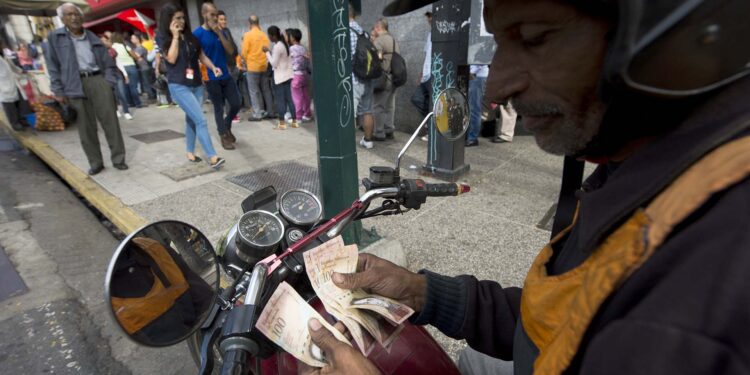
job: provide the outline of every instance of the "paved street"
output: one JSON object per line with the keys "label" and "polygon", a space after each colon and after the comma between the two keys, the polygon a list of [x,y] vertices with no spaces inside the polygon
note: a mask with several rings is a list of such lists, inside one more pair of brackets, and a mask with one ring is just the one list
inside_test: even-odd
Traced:
{"label": "paved street", "polygon": [[[0,302],[0,330],[18,340],[3,340],[0,361],[0,373],[16,371],[31,362],[40,372],[73,373],[194,373],[195,369],[184,345],[163,349],[147,349],[134,345],[115,330],[102,302],[102,285],[106,264],[117,242],[108,231],[80,201],[35,158],[17,151],[3,152],[0,164],[0,200],[4,212],[0,217],[0,242],[29,288],[28,293]],[[542,153],[519,127],[519,133],[512,144],[494,144],[481,138],[480,146],[466,150],[466,160],[472,171],[461,179],[472,186],[472,193],[460,197],[431,199],[421,210],[400,216],[364,220],[365,229],[375,228],[389,243],[404,250],[410,270],[425,268],[448,275],[472,274],[508,285],[520,285],[531,261],[550,236],[544,220],[556,199],[562,159]],[[284,175],[287,165],[314,172],[317,165],[316,124],[312,123],[282,132],[274,130],[271,122],[252,123],[244,121],[234,126],[239,141],[237,151],[220,151],[229,163],[220,173],[184,160],[183,115],[177,108],[139,108],[133,121],[121,121],[131,169],[122,173],[109,166],[92,180],[146,220],[177,219],[196,225],[214,241],[241,215],[240,203],[251,191],[231,181],[248,173],[258,173],[295,183],[293,176]],[[38,137],[83,172],[87,167],[74,127],[63,132],[37,133]],[[395,141],[377,143],[373,150],[358,149],[359,177],[366,177],[371,165],[390,165],[409,135],[397,132]],[[426,143],[417,141],[402,162],[402,177],[415,178],[426,156]],[[440,343],[455,360],[466,343],[452,340],[430,329]],[[218,145],[215,126],[209,121],[214,144]],[[295,181],[301,183],[316,185],[314,181]]]}
{"label": "paved street", "polygon": [[9,257],[28,289],[26,293],[0,301],[0,374],[130,374],[181,374],[194,372],[194,366],[184,344],[165,349],[146,349],[129,342],[114,327],[103,302],[103,284],[107,263],[117,243],[116,239],[61,181],[36,158],[18,150],[0,152],[0,246]]}

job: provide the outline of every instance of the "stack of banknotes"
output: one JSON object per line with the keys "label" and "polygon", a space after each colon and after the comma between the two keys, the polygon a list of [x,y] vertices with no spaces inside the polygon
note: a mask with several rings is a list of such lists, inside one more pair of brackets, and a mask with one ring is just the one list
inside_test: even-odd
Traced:
{"label": "stack of banknotes", "polygon": [[[304,253],[304,257],[307,274],[316,293],[328,313],[343,324],[362,353],[367,356],[378,344],[387,349],[403,328],[403,322],[414,313],[412,309],[392,299],[367,293],[362,290],[346,290],[336,287],[332,280],[332,273],[356,273],[358,258],[358,250],[356,245],[346,246],[339,236],[317,247]],[[349,343],[347,339],[328,323],[288,284],[282,283],[276,290],[259,317],[256,327],[271,340],[298,359],[312,366],[321,367],[325,365],[324,355],[311,341],[307,325],[309,319],[316,318],[340,340]]]}

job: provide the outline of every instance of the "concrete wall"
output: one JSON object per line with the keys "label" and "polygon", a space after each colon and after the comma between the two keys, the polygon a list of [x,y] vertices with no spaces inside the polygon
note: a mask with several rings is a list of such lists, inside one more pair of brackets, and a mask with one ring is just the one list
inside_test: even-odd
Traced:
{"label": "concrete wall", "polygon": [[[422,119],[409,100],[416,88],[418,77],[420,78],[424,56],[423,48],[429,28],[423,15],[431,7],[426,7],[406,15],[389,18],[390,31],[400,45],[401,53],[407,63],[409,79],[407,84],[399,89],[396,101],[396,125],[399,130],[410,131],[416,128]],[[217,7],[227,13],[229,27],[238,44],[242,36],[248,29],[247,20],[252,13],[259,16],[262,30],[274,24],[282,29],[293,27],[303,31],[303,44],[308,46],[309,38],[307,0],[213,0]],[[382,10],[390,0],[363,0],[363,11],[358,21],[368,32],[376,20],[382,16]],[[189,17],[192,23],[200,17],[196,12],[197,7],[190,5],[202,0],[187,0]]]}

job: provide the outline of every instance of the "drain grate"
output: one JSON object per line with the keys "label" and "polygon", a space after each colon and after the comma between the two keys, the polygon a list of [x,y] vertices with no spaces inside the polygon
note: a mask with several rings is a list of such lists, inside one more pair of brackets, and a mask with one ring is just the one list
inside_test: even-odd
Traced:
{"label": "drain grate", "polygon": [[245,174],[234,176],[227,178],[228,181],[240,186],[253,192],[270,185],[275,187],[279,196],[291,189],[304,189],[314,194],[319,196],[319,178],[317,168],[312,167],[294,162],[285,162],[273,165]]}
{"label": "drain grate", "polygon": [[149,144],[165,141],[182,138],[184,137],[184,134],[171,130],[162,130],[153,132],[138,134],[130,137],[144,143]]}

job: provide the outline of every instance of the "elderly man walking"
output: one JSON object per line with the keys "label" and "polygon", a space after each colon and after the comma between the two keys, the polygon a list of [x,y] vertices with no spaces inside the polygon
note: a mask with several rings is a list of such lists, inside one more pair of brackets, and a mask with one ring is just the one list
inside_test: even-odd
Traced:
{"label": "elderly man walking", "polygon": [[83,27],[83,11],[74,4],[66,3],[57,9],[57,14],[62,20],[65,26],[51,32],[48,37],[48,48],[45,54],[51,83],[51,89],[58,101],[62,103],[69,102],[77,112],[75,124],[78,130],[82,146],[90,165],[89,175],[95,175],[102,171],[104,167],[97,131],[97,119],[102,126],[110,149],[113,166],[120,170],[128,169],[125,159],[125,150],[122,136],[117,118],[113,88],[116,83],[116,66],[107,49],[97,36]]}

